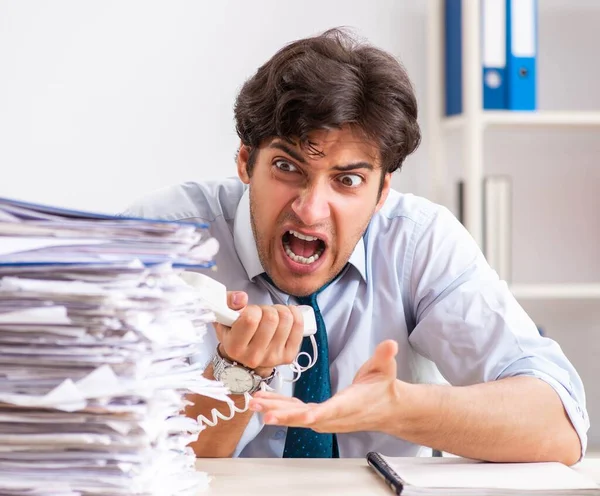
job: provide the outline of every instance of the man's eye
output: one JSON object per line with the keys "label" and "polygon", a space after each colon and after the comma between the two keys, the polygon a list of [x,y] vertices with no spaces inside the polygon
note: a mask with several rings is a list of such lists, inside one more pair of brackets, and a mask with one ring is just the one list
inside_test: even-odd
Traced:
{"label": "man's eye", "polygon": [[278,160],[274,162],[274,164],[276,168],[283,172],[295,172],[299,170],[293,165],[287,161],[283,160]]}
{"label": "man's eye", "polygon": [[350,187],[356,187],[363,183],[363,179],[361,176],[353,174],[347,174],[339,177],[339,181],[345,186]]}

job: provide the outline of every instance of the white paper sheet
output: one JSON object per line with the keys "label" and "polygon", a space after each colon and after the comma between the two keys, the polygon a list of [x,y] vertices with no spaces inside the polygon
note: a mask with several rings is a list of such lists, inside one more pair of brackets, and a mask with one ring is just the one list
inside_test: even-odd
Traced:
{"label": "white paper sheet", "polygon": [[521,491],[538,491],[543,494],[556,493],[571,494],[570,491],[585,489],[599,489],[594,481],[560,463],[483,463],[459,458],[431,459],[429,463],[409,458],[391,457],[383,457],[406,484],[407,494],[464,494],[466,490],[479,490],[478,494],[484,494],[491,490],[514,491],[514,494],[525,494]]}
{"label": "white paper sheet", "polygon": [[84,239],[62,238],[40,237],[29,237],[3,236],[0,245],[0,255],[5,255],[45,248],[64,246],[76,246],[95,245],[105,243],[105,241],[98,239]]}

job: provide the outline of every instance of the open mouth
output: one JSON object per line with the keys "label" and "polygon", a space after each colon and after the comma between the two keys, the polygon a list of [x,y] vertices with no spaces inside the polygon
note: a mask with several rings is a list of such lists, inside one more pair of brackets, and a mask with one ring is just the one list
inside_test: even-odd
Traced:
{"label": "open mouth", "polygon": [[317,261],[322,255],[326,247],[325,242],[317,237],[303,234],[293,230],[288,230],[283,236],[282,240],[284,249],[288,257],[295,262],[302,264],[309,265]]}

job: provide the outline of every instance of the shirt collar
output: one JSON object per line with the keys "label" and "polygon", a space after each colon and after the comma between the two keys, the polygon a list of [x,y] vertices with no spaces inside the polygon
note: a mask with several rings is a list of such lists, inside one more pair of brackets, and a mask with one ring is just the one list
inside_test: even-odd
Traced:
{"label": "shirt collar", "polygon": [[249,193],[249,189],[247,186],[238,205],[235,215],[234,222],[234,245],[239,258],[247,273],[249,279],[252,280],[257,276],[265,272],[260,261],[251,224]]}
{"label": "shirt collar", "polygon": [[[250,211],[249,188],[246,188],[241,198],[237,208],[234,220],[234,245],[239,258],[250,280],[261,274],[265,271],[260,261],[254,236],[251,224]],[[355,267],[366,282],[366,272],[364,237],[361,237],[355,247],[349,259],[349,263]]]}

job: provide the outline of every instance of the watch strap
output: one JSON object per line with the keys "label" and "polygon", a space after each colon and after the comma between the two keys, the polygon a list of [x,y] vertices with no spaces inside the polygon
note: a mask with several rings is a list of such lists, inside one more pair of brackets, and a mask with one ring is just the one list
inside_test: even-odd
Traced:
{"label": "watch strap", "polygon": [[219,351],[218,345],[212,360],[213,370],[213,375],[216,380],[220,380],[221,375],[225,369],[232,367],[239,367],[248,371],[252,377],[253,383],[252,389],[246,392],[251,394],[259,390],[262,383],[270,384],[274,377],[276,369],[274,369],[271,375],[265,378],[255,373],[254,370],[249,368],[244,365],[234,361],[229,360],[221,355]]}

